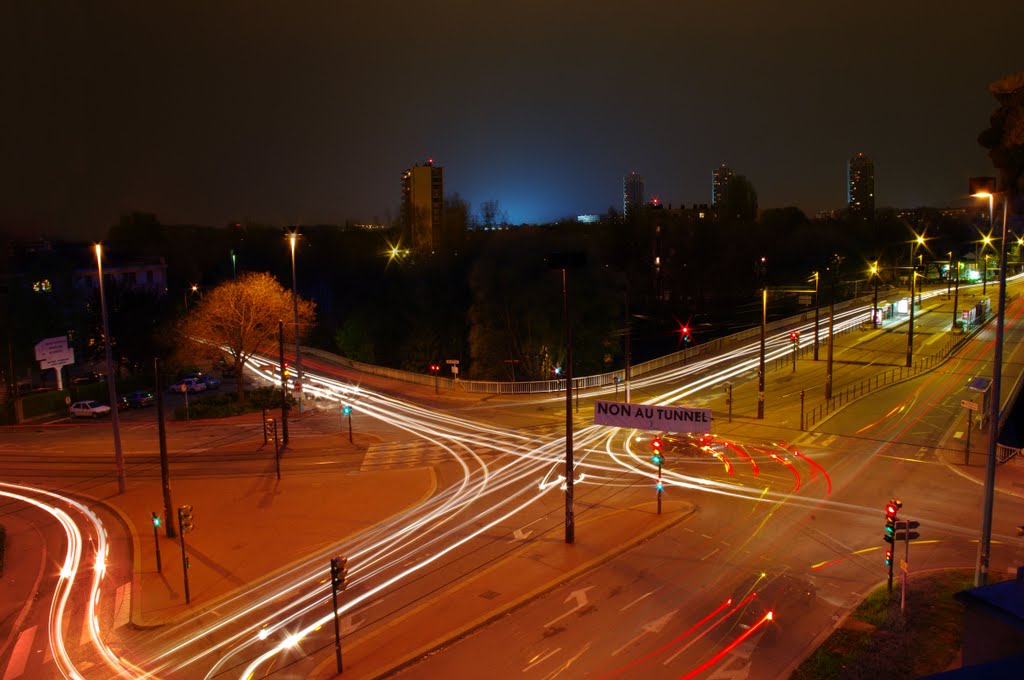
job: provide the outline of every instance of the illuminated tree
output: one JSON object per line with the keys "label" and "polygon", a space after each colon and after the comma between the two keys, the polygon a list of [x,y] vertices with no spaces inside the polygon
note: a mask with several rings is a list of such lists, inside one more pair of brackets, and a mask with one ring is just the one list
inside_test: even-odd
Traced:
{"label": "illuminated tree", "polygon": [[[285,347],[294,346],[295,336],[292,296],[270,273],[247,273],[223,283],[205,294],[198,304],[194,305],[178,327],[179,350],[193,357],[215,359],[225,352],[232,357],[235,374],[238,378],[239,400],[243,395],[242,369],[257,350],[277,355],[279,322],[283,321]],[[308,334],[315,323],[315,304],[300,297],[298,301],[299,332],[301,338]]]}

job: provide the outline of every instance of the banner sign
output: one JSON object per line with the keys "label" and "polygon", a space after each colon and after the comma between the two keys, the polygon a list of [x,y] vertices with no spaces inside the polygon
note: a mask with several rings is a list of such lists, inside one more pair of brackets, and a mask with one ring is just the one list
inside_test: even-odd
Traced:
{"label": "banner sign", "polygon": [[711,408],[692,408],[600,401],[595,401],[594,423],[600,425],[669,432],[686,433],[710,433],[712,417]]}

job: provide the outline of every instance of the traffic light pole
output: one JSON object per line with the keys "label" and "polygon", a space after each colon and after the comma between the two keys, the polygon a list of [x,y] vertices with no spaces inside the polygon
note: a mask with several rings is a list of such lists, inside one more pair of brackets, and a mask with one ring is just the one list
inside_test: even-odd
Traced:
{"label": "traffic light pole", "polygon": [[190,604],[190,593],[188,572],[189,568],[189,562],[186,553],[186,545],[184,536],[186,531],[183,520],[183,508],[178,508],[179,528],[179,533],[182,561],[184,589],[186,604]]}
{"label": "traffic light pole", "polygon": [[158,531],[160,523],[159,515],[155,512],[151,512],[152,516],[154,539],[157,570],[158,573],[162,573],[162,569],[161,556]]}
{"label": "traffic light pole", "polygon": [[165,533],[168,538],[175,538],[175,531],[173,517],[173,506],[169,481],[169,462],[166,437],[165,417],[163,399],[163,387],[160,380],[160,365],[159,358],[154,357],[154,379],[158,426],[158,436],[160,456],[161,480],[163,496]]}
{"label": "traffic light pole", "polygon": [[343,671],[343,667],[342,652],[340,638],[340,626],[338,614],[338,603],[337,586],[333,579],[332,581],[332,611],[334,623],[335,635],[335,646],[337,671],[340,675]]}
{"label": "traffic light pole", "polygon": [[566,443],[565,466],[566,485],[565,496],[565,543],[574,545],[574,523],[573,500],[574,491],[573,430],[572,386],[573,380],[572,340],[572,331],[569,313],[569,299],[567,281],[567,268],[562,267],[563,289],[563,312],[565,319],[565,328],[567,348],[566,399]]}
{"label": "traffic light pole", "polygon": [[662,514],[662,462],[659,458],[658,468],[657,489],[657,513],[658,515]]}

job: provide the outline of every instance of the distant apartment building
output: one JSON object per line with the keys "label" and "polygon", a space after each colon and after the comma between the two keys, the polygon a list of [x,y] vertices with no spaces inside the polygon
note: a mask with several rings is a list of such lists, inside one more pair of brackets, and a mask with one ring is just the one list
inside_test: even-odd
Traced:
{"label": "distant apartment building", "polygon": [[847,168],[847,185],[848,211],[851,216],[869,218],[873,216],[875,208],[875,178],[873,162],[861,152],[849,160]]}
{"label": "distant apartment building", "polygon": [[723,163],[720,167],[712,171],[712,206],[719,209],[728,204],[728,195],[729,187],[734,177],[734,172],[727,166]]}
{"label": "distant apartment building", "polygon": [[[112,282],[125,289],[150,291],[158,295],[165,295],[168,287],[167,266],[163,257],[132,257],[131,262],[114,264],[104,261],[103,268],[104,282]],[[97,268],[91,263],[87,266],[76,268],[74,272],[74,284],[78,289],[92,290],[99,289],[99,280]]]}
{"label": "distant apartment building", "polygon": [[435,251],[440,247],[444,220],[443,168],[434,165],[432,159],[428,159],[424,165],[417,164],[406,170],[402,175],[401,222],[404,234],[416,250]]}
{"label": "distant apartment building", "polygon": [[623,215],[627,220],[639,214],[642,210],[645,204],[645,189],[644,180],[642,176],[635,172],[631,172],[623,178]]}

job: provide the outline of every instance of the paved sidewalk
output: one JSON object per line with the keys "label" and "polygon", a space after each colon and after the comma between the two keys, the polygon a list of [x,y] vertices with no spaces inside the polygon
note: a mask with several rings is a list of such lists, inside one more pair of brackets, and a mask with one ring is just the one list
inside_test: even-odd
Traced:
{"label": "paved sidewalk", "polygon": [[[191,605],[185,605],[183,572],[179,539],[168,539],[163,528],[159,530],[162,571],[157,573],[151,511],[163,515],[163,496],[159,479],[133,480],[125,494],[108,496],[104,501],[120,515],[131,532],[134,551],[132,622],[141,627],[158,625],[186,617],[250,583],[260,581],[304,557],[311,555],[424,500],[434,492],[436,481],[431,468],[395,469],[355,474],[351,471],[288,472],[288,452],[282,458],[282,479],[278,481],[273,470],[260,475],[176,479],[170,474],[173,506],[193,505],[195,530],[185,537],[190,562],[189,577]],[[313,450],[332,456],[363,456],[363,452],[336,436],[295,437],[287,451]],[[236,443],[223,449],[237,452]]]}

